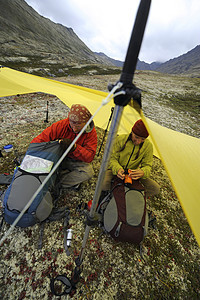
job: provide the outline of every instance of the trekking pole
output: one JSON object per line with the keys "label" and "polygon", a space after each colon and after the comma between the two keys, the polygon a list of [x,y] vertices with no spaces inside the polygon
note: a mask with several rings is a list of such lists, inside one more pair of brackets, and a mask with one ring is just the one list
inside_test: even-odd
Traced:
{"label": "trekking pole", "polygon": [[47,105],[46,116],[46,120],[45,118],[44,123],[48,123],[48,104],[49,102],[47,100]]}
{"label": "trekking pole", "polygon": [[[60,275],[56,278],[51,280],[51,290],[54,294],[59,295],[70,294],[72,290],[76,288],[76,284],[79,282],[81,270],[81,265],[83,261],[84,254],[86,245],[88,238],[91,226],[95,226],[98,221],[98,217],[96,210],[102,187],[104,176],[107,169],[113,146],[116,135],[123,111],[124,106],[126,106],[132,98],[137,104],[137,110],[140,111],[141,109],[141,91],[135,87],[135,86],[132,82],[134,74],[143,37],[150,8],[151,0],[141,0],[138,10],[130,40],[125,60],[120,79],[121,85],[119,89],[115,92],[124,92],[116,96],[114,94],[114,100],[115,106],[113,116],[109,133],[107,140],[99,174],[93,199],[91,208],[86,221],[86,227],[81,250],[79,255],[75,262],[76,266],[72,274],[71,279],[68,279],[65,275]],[[59,281],[66,286],[62,294],[56,294],[54,282]],[[111,87],[109,85],[109,90]]]}
{"label": "trekking pole", "polygon": [[104,134],[100,147],[98,152],[97,157],[98,157],[101,151],[101,149],[103,145],[105,139],[108,129],[110,123],[113,115],[114,107],[112,107],[111,110],[111,112],[109,120],[106,128]]}

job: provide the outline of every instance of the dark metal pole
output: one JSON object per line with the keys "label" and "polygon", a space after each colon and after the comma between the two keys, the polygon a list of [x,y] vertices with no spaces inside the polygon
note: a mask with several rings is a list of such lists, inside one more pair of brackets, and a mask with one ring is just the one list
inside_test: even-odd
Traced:
{"label": "dark metal pole", "polygon": [[141,46],[147,21],[151,3],[151,0],[141,0],[136,17],[134,26],[132,32],[128,48],[126,56],[121,75],[120,80],[121,82],[126,83],[132,83],[132,82],[136,67]]}
{"label": "dark metal pole", "polygon": [[[95,217],[95,213],[99,198],[101,193],[103,180],[104,178],[105,170],[107,169],[110,158],[111,155],[114,142],[117,132],[121,118],[123,110],[123,106],[116,105],[114,109],[113,118],[112,122],[111,123],[111,127],[108,136],[107,141],[104,152],[98,178],[92,204],[89,215],[89,219],[92,223]],[[80,253],[79,258],[80,263],[82,263],[84,252],[90,229],[91,225],[87,225],[86,227],[85,234],[83,239],[82,248]]]}

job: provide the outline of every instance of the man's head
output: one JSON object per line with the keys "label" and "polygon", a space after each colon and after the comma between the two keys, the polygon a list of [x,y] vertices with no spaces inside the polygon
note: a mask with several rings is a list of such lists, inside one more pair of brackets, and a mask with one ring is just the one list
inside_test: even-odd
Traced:
{"label": "man's head", "polygon": [[72,104],[70,111],[68,115],[69,119],[69,122],[72,129],[75,133],[79,133],[84,126],[90,118],[91,116],[91,114],[88,109],[84,106],[80,104],[74,104],[73,106]]}
{"label": "man's head", "polygon": [[135,122],[134,126],[132,128],[132,140],[134,144],[134,145],[138,145],[144,142],[145,140],[149,135],[149,134],[142,120],[140,118],[139,120]]}

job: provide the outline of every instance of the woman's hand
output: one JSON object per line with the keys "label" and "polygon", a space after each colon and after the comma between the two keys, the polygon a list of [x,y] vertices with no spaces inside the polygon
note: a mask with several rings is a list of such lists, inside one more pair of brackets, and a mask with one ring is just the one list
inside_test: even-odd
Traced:
{"label": "woman's hand", "polygon": [[144,171],[141,169],[134,169],[136,170],[131,170],[131,172],[129,174],[133,180],[137,180],[144,176]]}
{"label": "woman's hand", "polygon": [[118,171],[117,176],[119,178],[122,180],[124,180],[125,176],[124,171],[121,167]]}
{"label": "woman's hand", "polygon": [[[64,151],[67,149],[68,149],[68,148],[72,142],[72,140],[67,138],[62,138],[64,139],[60,139],[59,142],[61,146]],[[76,148],[76,144],[74,144],[69,152],[69,153],[73,152]]]}

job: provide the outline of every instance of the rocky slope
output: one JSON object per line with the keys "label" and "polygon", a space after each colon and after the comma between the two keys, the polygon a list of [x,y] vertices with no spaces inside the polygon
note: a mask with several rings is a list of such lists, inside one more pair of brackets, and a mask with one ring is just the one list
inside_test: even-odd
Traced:
{"label": "rocky slope", "polygon": [[170,60],[162,64],[158,67],[155,70],[160,72],[172,74],[181,74],[179,73],[186,74],[192,74],[193,76],[200,77],[200,44],[193,49],[182,55],[176,58]]}
{"label": "rocky slope", "polygon": [[60,24],[57,24],[48,19],[41,16],[23,0],[0,0],[0,26],[1,30],[0,41],[1,48],[0,52],[6,63],[6,61],[12,56],[16,57],[25,56],[27,61],[32,57],[42,57],[43,60],[49,61],[51,65],[55,59],[58,63],[64,61],[68,63],[84,63],[88,62],[93,63],[102,63],[105,61],[97,56],[83,43],[75,33],[72,28],[68,28]]}

